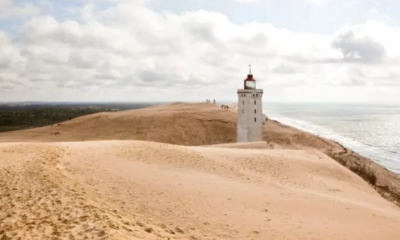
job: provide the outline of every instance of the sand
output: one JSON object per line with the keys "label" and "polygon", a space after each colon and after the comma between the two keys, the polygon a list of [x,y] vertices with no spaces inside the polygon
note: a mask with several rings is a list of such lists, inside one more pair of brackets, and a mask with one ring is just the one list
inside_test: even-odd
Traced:
{"label": "sand", "polygon": [[[58,125],[36,129],[0,134],[0,190],[0,239],[297,239],[368,239],[397,240],[400,233],[400,209],[392,202],[386,200],[366,181],[328,155],[356,157],[351,151],[344,152],[340,145],[328,146],[335,143],[323,139],[315,140],[311,136],[271,121],[266,121],[264,127],[269,129],[271,141],[244,144],[224,143],[226,139],[235,138],[235,133],[230,132],[233,111],[224,111],[208,104],[174,104],[146,109],[113,113],[104,113],[78,118]],[[382,169],[381,181],[388,180],[395,187],[397,182]],[[175,130],[172,136],[156,136],[157,132],[166,134]],[[303,137],[302,145],[297,142],[295,133]],[[178,146],[160,141],[173,143],[182,142]],[[226,130],[222,136],[214,136]],[[131,134],[142,129],[142,133]]]}
{"label": "sand", "polygon": [[[54,142],[77,141],[122,140],[141,140],[191,146],[196,145],[200,146],[205,145],[229,143],[236,143],[236,127],[237,115],[234,103],[231,110],[224,110],[218,105],[203,103],[192,104],[184,103],[174,103],[135,110],[116,112],[110,112],[88,115],[50,126],[20,131],[0,133],[0,142]],[[283,125],[276,121],[268,120],[264,122],[264,139],[267,143],[265,148],[271,148],[272,144],[275,148],[292,149],[316,149],[323,152],[360,176],[378,191],[382,196],[400,207],[400,177],[369,159],[359,155],[335,142]]]}

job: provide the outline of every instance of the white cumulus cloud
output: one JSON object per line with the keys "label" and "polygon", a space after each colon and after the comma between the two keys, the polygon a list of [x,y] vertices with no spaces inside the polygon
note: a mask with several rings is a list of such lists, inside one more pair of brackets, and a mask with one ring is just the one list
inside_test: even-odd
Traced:
{"label": "white cumulus cloud", "polygon": [[[232,23],[224,14],[200,10],[176,14],[168,12],[160,13],[150,9],[144,4],[131,1],[120,1],[108,9],[97,10],[95,2],[88,3],[81,11],[81,19],[58,20],[52,16],[35,16],[24,23],[20,33],[12,38],[4,31],[0,32],[0,94],[5,98],[57,98],[127,100],[143,99],[148,100],[203,99],[205,93],[227,99],[235,97],[235,89],[241,86],[241,82],[247,73],[247,64],[252,63],[259,87],[278,89],[274,96],[272,92],[270,97],[280,98],[276,93],[305,87],[310,89],[321,88],[368,87],[372,86],[393,87],[400,86],[400,73],[395,64],[400,56],[400,49],[397,44],[400,40],[400,30],[372,21],[360,25],[345,26],[332,35],[296,32],[278,28],[271,24],[254,22],[240,25]],[[331,90],[331,94],[336,94],[336,90]]]}

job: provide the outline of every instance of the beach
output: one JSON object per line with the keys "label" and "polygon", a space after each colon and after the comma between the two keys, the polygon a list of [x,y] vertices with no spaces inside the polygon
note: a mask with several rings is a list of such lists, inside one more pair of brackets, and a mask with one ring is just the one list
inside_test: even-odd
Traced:
{"label": "beach", "polygon": [[398,175],[332,140],[325,139],[266,118],[264,122],[264,141],[253,143],[236,143],[236,113],[233,105],[231,110],[222,110],[220,106],[203,103],[175,103],[133,110],[88,115],[50,126],[20,131],[0,133],[0,236],[4,239],[283,239],[397,239],[400,232],[400,179]]}

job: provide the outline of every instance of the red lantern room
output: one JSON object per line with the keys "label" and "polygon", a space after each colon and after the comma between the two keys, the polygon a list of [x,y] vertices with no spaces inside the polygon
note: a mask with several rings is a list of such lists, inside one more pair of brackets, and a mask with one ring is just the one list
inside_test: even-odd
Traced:
{"label": "red lantern room", "polygon": [[251,66],[250,64],[250,69],[249,73],[247,77],[244,81],[244,89],[256,89],[256,81],[253,77],[253,76],[251,72]]}

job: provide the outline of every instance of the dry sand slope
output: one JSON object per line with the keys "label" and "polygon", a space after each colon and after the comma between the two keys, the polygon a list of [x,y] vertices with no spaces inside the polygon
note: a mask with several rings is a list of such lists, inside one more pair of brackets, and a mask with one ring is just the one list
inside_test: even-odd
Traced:
{"label": "dry sand slope", "polygon": [[[191,104],[178,103],[137,110],[89,115],[51,126],[0,134],[0,174],[0,239],[237,239],[344,239],[381,240],[400,239],[400,209],[394,205],[400,198],[400,180],[399,176],[333,142],[283,125],[274,121],[266,121],[264,125],[264,142],[247,144],[228,144],[236,140],[236,113],[210,104]],[[392,202],[386,201],[375,190]],[[179,144],[188,146],[169,145],[165,143]],[[353,174],[348,168],[362,177]]]}
{"label": "dry sand slope", "polygon": [[150,107],[142,109],[114,112],[107,112],[88,115],[50,126],[20,131],[0,133],[0,142],[43,141],[66,141],[99,140],[144,140],[162,142],[183,145],[198,145],[233,142],[236,142],[236,113],[229,111],[223,111],[220,107],[209,104],[197,104],[175,103],[171,104]]}
{"label": "dry sand slope", "polygon": [[400,210],[382,198],[360,178],[325,155],[313,150],[251,149],[237,149],[237,144],[212,147],[188,147],[140,141],[104,141],[98,142],[42,143],[0,143],[0,235],[5,239],[260,239],[310,239],[397,240],[400,233]]}
{"label": "dry sand slope", "polygon": [[[72,141],[115,140],[142,140],[160,142],[182,145],[204,145],[236,142],[236,123],[237,115],[234,109],[229,111],[223,110],[217,105],[202,103],[195,104],[183,103],[174,103],[135,110],[116,112],[92,114],[51,126],[20,131],[0,133],[0,142],[49,142]],[[355,153],[341,146],[335,142],[283,125],[278,122],[269,120],[264,122],[264,140],[268,142],[268,148],[299,149],[318,149],[358,174],[368,182],[384,197],[400,206],[400,177],[370,160]]]}

